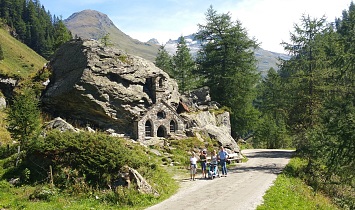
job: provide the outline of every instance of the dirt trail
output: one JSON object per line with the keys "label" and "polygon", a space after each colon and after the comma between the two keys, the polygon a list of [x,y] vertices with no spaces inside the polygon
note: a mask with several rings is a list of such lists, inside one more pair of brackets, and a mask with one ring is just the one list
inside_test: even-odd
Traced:
{"label": "dirt trail", "polygon": [[[164,210],[162,209],[177,210],[212,209],[235,210],[250,210],[254,209],[263,202],[262,198],[265,192],[273,183],[277,176],[288,163],[293,152],[289,150],[277,150],[255,149],[241,151],[249,159],[247,163],[239,163],[235,168],[229,169],[227,177],[216,178],[213,180],[199,179],[190,182],[188,173],[186,179],[181,180],[181,188],[177,193],[168,199],[158,204],[147,209],[148,210]],[[197,177],[202,176],[199,173]]]}

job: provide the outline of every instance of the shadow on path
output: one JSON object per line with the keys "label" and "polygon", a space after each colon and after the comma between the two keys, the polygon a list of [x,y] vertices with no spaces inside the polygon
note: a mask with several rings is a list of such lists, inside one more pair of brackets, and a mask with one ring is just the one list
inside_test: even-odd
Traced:
{"label": "shadow on path", "polygon": [[261,159],[268,158],[266,159],[270,162],[263,162],[257,163],[253,166],[251,166],[247,163],[240,164],[235,167],[229,169],[230,172],[239,173],[254,171],[257,171],[262,173],[266,173],[277,174],[281,173],[284,167],[284,165],[276,164],[272,160],[272,159],[281,158],[290,159],[294,153],[294,150],[257,150],[250,153],[246,151],[246,155],[249,160],[248,161],[258,161],[255,159]]}

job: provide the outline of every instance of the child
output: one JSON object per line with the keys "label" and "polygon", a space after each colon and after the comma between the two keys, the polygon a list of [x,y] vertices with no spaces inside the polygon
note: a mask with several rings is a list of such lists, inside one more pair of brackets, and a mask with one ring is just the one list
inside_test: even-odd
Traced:
{"label": "child", "polygon": [[190,180],[191,180],[195,181],[195,177],[197,168],[197,157],[196,159],[195,154],[193,151],[192,154],[190,158]]}

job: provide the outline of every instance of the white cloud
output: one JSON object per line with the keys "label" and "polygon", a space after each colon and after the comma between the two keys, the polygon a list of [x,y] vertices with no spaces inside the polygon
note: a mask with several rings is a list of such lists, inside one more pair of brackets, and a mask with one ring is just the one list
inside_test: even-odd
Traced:
{"label": "white cloud", "polygon": [[300,23],[300,19],[303,14],[316,18],[321,18],[324,14],[330,22],[334,21],[335,17],[340,17],[343,10],[348,8],[351,3],[347,0],[330,1],[314,0],[249,0],[247,1],[243,1],[238,7],[231,11],[233,18],[239,19],[244,27],[248,30],[249,35],[253,36],[261,42],[262,42],[262,48],[273,51],[279,52],[283,52],[283,47],[279,44],[283,41],[289,41],[289,33],[293,31],[293,27],[295,23]]}

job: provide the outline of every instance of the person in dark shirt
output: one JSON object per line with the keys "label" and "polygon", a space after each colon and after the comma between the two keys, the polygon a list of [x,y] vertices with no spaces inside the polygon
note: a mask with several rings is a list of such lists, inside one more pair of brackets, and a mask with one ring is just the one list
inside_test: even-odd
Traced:
{"label": "person in dark shirt", "polygon": [[200,159],[201,168],[202,172],[202,178],[207,178],[207,171],[206,167],[207,159],[207,154],[206,150],[202,150],[200,153],[199,159]]}

